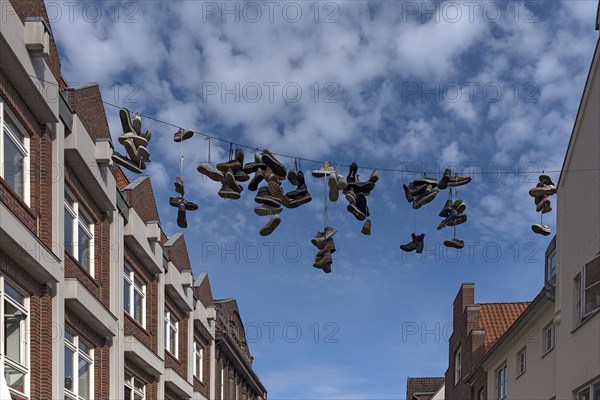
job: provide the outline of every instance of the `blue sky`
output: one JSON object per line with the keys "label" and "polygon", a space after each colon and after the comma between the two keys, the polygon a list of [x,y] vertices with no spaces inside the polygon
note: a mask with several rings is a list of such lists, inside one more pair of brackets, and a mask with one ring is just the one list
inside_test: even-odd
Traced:
{"label": "blue sky", "polygon": [[[46,2],[68,83],[99,82],[105,100],[165,121],[259,148],[316,160],[395,169],[441,171],[444,164],[457,165],[463,173],[475,172],[473,182],[458,191],[467,204],[468,222],[458,227],[456,235],[467,243],[462,253],[445,249],[442,242],[453,235],[450,230],[436,231],[447,190],[415,213],[404,198],[401,185],[415,177],[408,173],[380,171],[380,180],[369,201],[373,225],[372,237],[360,235],[361,224],[346,211],[343,199],[329,206],[329,225],[338,228],[332,275],[312,268],[314,250],[309,240],[323,225],[324,184],[311,178],[308,183],[314,201],[297,209],[283,211],[281,226],[267,239],[257,234],[265,220],[253,214],[254,193],[245,190],[240,201],[226,201],[216,196],[219,186],[196,173],[196,164],[207,159],[207,142],[197,135],[181,147],[172,141],[173,128],[145,118],[144,126],[154,132],[150,148],[153,161],[149,168],[164,230],[169,234],[177,233],[176,210],[167,205],[183,148],[186,192],[201,208],[188,216],[189,227],[185,232],[195,273],[209,272],[215,298],[236,297],[245,323],[255,366],[272,399],[381,399],[404,398],[406,376],[442,376],[447,368],[447,345],[452,302],[461,282],[475,282],[477,302],[530,301],[542,287],[544,251],[551,237],[535,236],[529,226],[540,221],[528,189],[534,185],[538,171],[560,169],[598,34],[594,29],[596,0],[542,2],[361,2],[244,2],[156,1],[90,3]],[[426,252],[421,256],[401,252],[398,245],[409,241],[415,219],[418,233],[425,232]],[[117,108],[106,106],[113,139],[120,135]],[[228,144],[211,141],[213,162],[227,158]],[[554,211],[543,220],[555,229]],[[301,162],[305,171],[317,168],[317,163]],[[366,179],[371,170],[359,169],[360,178]]]}

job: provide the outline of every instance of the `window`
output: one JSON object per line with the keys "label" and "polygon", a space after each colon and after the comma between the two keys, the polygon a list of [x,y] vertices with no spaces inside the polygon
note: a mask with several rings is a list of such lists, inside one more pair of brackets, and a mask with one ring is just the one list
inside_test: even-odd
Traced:
{"label": "window", "polygon": [[165,349],[170,352],[173,356],[178,357],[178,322],[175,317],[170,311],[166,310],[165,313]]}
{"label": "window", "polygon": [[29,178],[27,172],[29,169],[29,138],[22,126],[16,122],[17,120],[10,115],[7,107],[4,106],[4,103],[0,102],[0,175],[25,203],[29,204]]}
{"label": "window", "polygon": [[555,340],[555,328],[553,323],[552,322],[544,328],[543,333],[543,354],[545,354],[552,350],[554,348]]}
{"label": "window", "polygon": [[2,323],[0,326],[0,335],[3,339],[0,345],[0,360],[4,363],[5,377],[10,390],[28,396],[28,381],[29,377],[28,360],[28,298],[4,277],[0,276],[0,312],[2,319]]}
{"label": "window", "polygon": [[581,319],[585,318],[600,308],[600,257],[597,257],[596,259],[586,264],[583,268],[581,276],[581,301],[580,305],[581,313]]}
{"label": "window", "polygon": [[69,252],[90,275],[94,275],[93,269],[94,263],[94,243],[93,236],[94,226],[90,219],[81,206],[75,199],[75,198],[69,191],[65,191],[65,195],[64,206],[65,210],[64,221],[64,234],[65,250]]}
{"label": "window", "polygon": [[517,353],[517,366],[516,364],[517,377],[522,374],[526,371],[526,348],[523,348],[522,350]]}
{"label": "window", "polygon": [[125,379],[124,390],[125,400],[145,400],[145,384],[137,378],[136,378],[127,372],[125,372]]}
{"label": "window", "polygon": [[485,392],[484,388],[480,388],[482,389],[479,389],[477,397],[477,400],[485,400]]}
{"label": "window", "polygon": [[145,328],[146,320],[145,316],[146,312],[146,285],[134,271],[127,265],[125,265],[124,270],[124,310],[133,318]]}
{"label": "window", "polygon": [[507,394],[507,368],[506,364],[498,370],[497,369],[496,376],[496,391],[498,400],[503,399]]}
{"label": "window", "polygon": [[556,250],[554,250],[548,258],[547,261],[547,269],[546,273],[547,277],[546,280],[549,284],[553,285],[556,283],[557,261],[557,257]]}
{"label": "window", "polygon": [[67,329],[65,333],[65,399],[84,400],[93,398],[93,348],[76,334]]}
{"label": "window", "polygon": [[600,400],[600,381],[598,381],[585,387],[577,392],[576,400]]}
{"label": "window", "polygon": [[461,377],[461,364],[462,359],[461,348],[459,347],[455,354],[454,359],[454,378],[455,376],[454,383],[455,385],[460,381]]}
{"label": "window", "polygon": [[193,373],[195,377],[201,381],[203,381],[203,349],[200,343],[196,342],[194,342],[194,371]]}

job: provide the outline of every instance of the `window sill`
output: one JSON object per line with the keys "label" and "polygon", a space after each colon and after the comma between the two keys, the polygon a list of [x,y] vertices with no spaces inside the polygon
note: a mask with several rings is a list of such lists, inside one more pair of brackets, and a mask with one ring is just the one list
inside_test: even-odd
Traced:
{"label": "window sill", "polygon": [[69,251],[65,250],[64,252],[66,257],[67,257],[71,260],[80,268],[82,272],[84,272],[89,279],[99,288],[101,287],[101,286],[100,282],[96,280],[94,276],[92,276],[86,268],[81,264],[79,262]]}
{"label": "window sill", "polygon": [[582,326],[594,317],[595,315],[600,313],[600,307],[582,319],[573,329],[570,333],[572,334],[576,331]]}
{"label": "window sill", "polygon": [[551,353],[554,349],[554,347],[552,347],[552,348],[546,351],[542,354],[541,358],[544,358],[547,354]]}
{"label": "window sill", "polygon": [[525,374],[526,370],[525,370],[521,372],[516,375],[515,380],[519,378],[520,377]]}
{"label": "window sill", "polygon": [[199,383],[200,384],[204,387],[206,386],[205,382],[199,379],[198,377],[194,376],[194,381]]}
{"label": "window sill", "polygon": [[170,350],[165,349],[165,353],[172,357],[178,364],[182,364],[182,360],[181,362],[174,354],[169,351]]}
{"label": "window sill", "polygon": [[150,334],[146,328],[131,316],[128,312],[124,310],[124,315],[126,315],[128,319],[132,322],[139,328],[147,335],[149,336]]}

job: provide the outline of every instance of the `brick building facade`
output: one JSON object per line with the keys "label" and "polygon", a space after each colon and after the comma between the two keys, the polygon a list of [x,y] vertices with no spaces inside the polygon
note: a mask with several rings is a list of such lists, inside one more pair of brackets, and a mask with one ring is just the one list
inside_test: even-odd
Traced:
{"label": "brick building facade", "polygon": [[[220,395],[222,369],[231,366],[216,340],[219,333],[216,320],[221,319],[219,302],[214,301],[207,274],[201,274],[195,281],[183,234],[168,235],[162,230],[150,178],[143,176],[131,182],[111,161],[113,147],[99,87],[70,88],[61,75],[60,63],[43,0],[0,0],[0,298],[0,358],[13,399],[265,399],[266,391],[251,367],[251,357],[240,330],[234,347],[244,356],[243,371],[234,373],[231,388],[240,387],[240,393],[229,389],[224,397]],[[247,375],[252,378],[249,385],[240,380]],[[244,328],[237,313],[238,328]]]}

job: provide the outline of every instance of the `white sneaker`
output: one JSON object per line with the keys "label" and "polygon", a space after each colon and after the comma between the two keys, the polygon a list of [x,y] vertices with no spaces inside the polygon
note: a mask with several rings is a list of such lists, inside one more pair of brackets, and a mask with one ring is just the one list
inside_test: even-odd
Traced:
{"label": "white sneaker", "polygon": [[330,161],[326,161],[321,169],[317,170],[313,170],[312,173],[313,177],[317,178],[321,178],[332,174],[335,173],[333,166]]}

